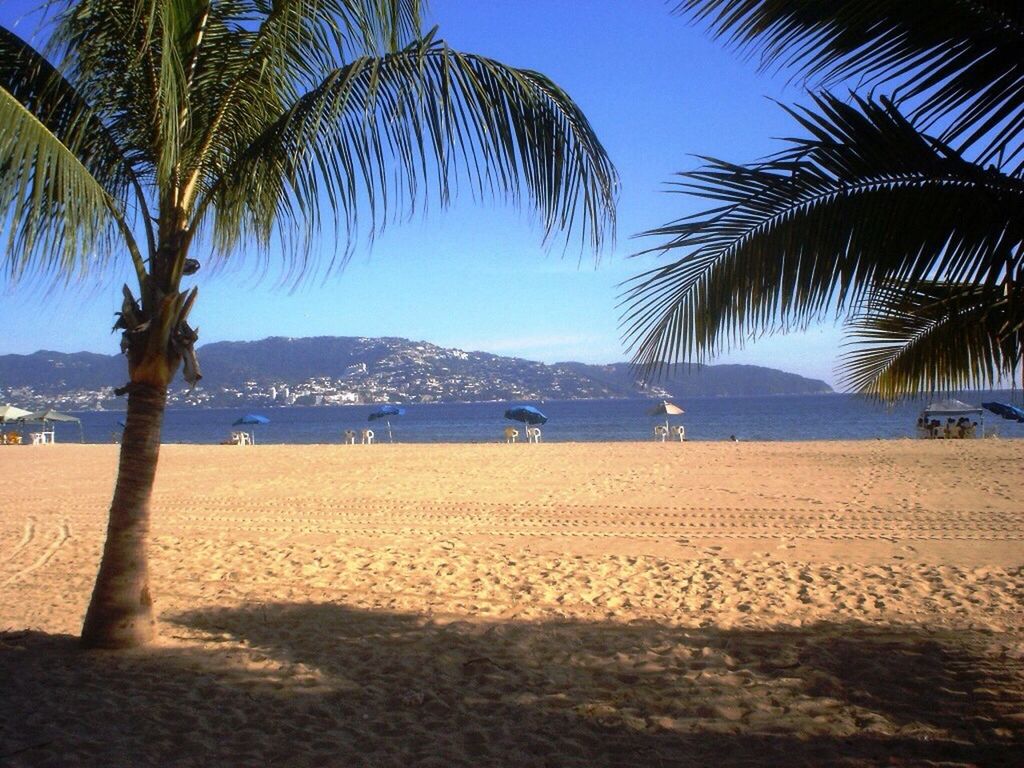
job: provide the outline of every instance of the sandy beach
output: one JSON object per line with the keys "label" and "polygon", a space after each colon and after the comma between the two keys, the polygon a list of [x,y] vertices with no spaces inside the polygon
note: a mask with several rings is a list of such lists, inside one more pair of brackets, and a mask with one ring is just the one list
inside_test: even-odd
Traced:
{"label": "sandy beach", "polygon": [[152,581],[160,628],[156,645],[132,652],[81,652],[75,643],[95,576],[117,460],[117,446],[69,445],[0,448],[6,490],[0,541],[0,764],[15,766],[450,766],[1021,765],[1024,739],[1024,440],[765,443],[297,446],[164,446],[153,503]]}

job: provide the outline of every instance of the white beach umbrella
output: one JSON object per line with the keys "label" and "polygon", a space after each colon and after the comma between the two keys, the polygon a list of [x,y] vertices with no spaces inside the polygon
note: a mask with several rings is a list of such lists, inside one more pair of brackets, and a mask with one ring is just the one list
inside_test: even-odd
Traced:
{"label": "white beach umbrella", "polygon": [[0,406],[0,423],[4,423],[14,421],[22,417],[30,415],[31,411],[25,410],[8,404],[6,405]]}
{"label": "white beach umbrella", "polygon": [[681,415],[685,413],[684,409],[664,399],[663,401],[648,411],[648,415],[653,416],[666,416],[665,425],[667,431],[669,427],[669,421],[667,417],[671,415]]}

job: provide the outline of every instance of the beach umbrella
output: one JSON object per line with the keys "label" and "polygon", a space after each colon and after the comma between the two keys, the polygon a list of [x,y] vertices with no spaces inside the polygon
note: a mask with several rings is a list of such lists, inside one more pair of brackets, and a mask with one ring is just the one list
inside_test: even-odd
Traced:
{"label": "beach umbrella", "polygon": [[983,407],[1005,419],[1011,420],[1015,420],[1019,422],[1024,422],[1024,409],[1010,404],[998,402],[983,402]]}
{"label": "beach umbrella", "polygon": [[390,417],[396,416],[401,416],[405,414],[405,409],[398,406],[386,404],[380,407],[369,415],[368,421],[372,421],[380,419],[384,419],[388,429],[389,442],[393,442],[393,436],[390,421]]}
{"label": "beach umbrella", "polygon": [[662,400],[659,404],[648,410],[648,415],[653,416],[666,416],[665,423],[666,431],[669,427],[669,421],[667,417],[671,415],[681,415],[685,413],[684,409],[666,400]]}
{"label": "beach umbrella", "polygon": [[503,416],[507,419],[518,421],[530,425],[544,424],[548,419],[541,411],[534,407],[529,405],[514,407],[506,410]]}
{"label": "beach umbrella", "polygon": [[2,433],[4,424],[15,421],[21,417],[29,415],[29,411],[8,404],[0,407],[0,433]]}
{"label": "beach umbrella", "polygon": [[518,421],[527,425],[527,437],[529,442],[530,436],[529,425],[545,424],[548,418],[539,410],[532,406],[518,406],[506,410],[503,416],[507,419]]}
{"label": "beach umbrella", "polygon": [[[232,426],[246,425],[249,426],[265,425],[270,423],[270,419],[264,416],[257,414],[246,414],[233,422]],[[255,444],[255,430],[253,430],[253,444]]]}
{"label": "beach umbrella", "polygon": [[0,406],[0,424],[8,422],[12,422],[26,416],[30,416],[31,412],[8,404],[6,405]]}
{"label": "beach umbrella", "polygon": [[43,423],[44,429],[48,423],[62,422],[63,423],[78,423],[80,432],[80,440],[84,443],[84,432],[79,418],[50,409],[46,409],[42,411],[29,413],[23,416],[17,417],[16,421],[24,423],[28,422]]}

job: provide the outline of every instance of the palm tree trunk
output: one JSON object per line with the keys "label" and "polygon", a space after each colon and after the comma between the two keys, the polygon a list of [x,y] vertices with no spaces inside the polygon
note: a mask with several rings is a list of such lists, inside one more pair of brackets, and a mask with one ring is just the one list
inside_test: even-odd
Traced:
{"label": "palm tree trunk", "polygon": [[154,620],[149,585],[147,547],[150,512],[150,499],[157,466],[163,417],[167,392],[166,388],[136,383],[130,386],[126,421],[121,447],[118,475],[110,511],[106,540],[97,579],[82,631],[81,642],[86,648],[124,648],[147,644],[154,635]]}

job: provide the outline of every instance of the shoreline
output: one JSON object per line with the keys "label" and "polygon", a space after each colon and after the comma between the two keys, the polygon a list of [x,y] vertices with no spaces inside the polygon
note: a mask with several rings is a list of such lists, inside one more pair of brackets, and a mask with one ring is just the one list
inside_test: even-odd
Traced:
{"label": "shoreline", "polygon": [[[671,419],[672,425],[683,425],[690,443],[725,441],[733,434],[742,441],[871,440],[917,438],[916,423],[925,402],[905,404],[888,409],[849,394],[832,397],[796,396],[729,398],[709,398],[679,403],[688,413]],[[611,400],[607,401],[553,401],[542,405],[548,421],[542,428],[543,442],[653,442],[653,428],[663,421],[649,415],[650,401]],[[498,403],[406,405],[407,414],[391,421],[395,439],[401,442],[455,444],[484,444],[502,441],[504,428],[518,424],[503,419],[504,407]],[[375,429],[378,440],[386,437],[386,424],[366,422],[372,408],[366,406],[308,407],[267,409],[270,424],[255,429],[256,443],[293,444],[342,444],[344,430]],[[246,413],[259,413],[260,406],[252,403],[229,408],[168,410],[163,427],[163,438],[168,443],[219,445],[234,431],[233,422]],[[107,444],[121,435],[120,415],[112,412],[79,413],[86,438],[97,444]],[[983,419],[986,431],[1007,439],[1024,438],[1024,427],[995,417]],[[57,441],[77,441],[77,427],[57,426]]]}
{"label": "shoreline", "polygon": [[[983,438],[928,439],[911,436],[848,438],[813,438],[771,439],[739,438],[735,441],[728,438],[687,438],[681,443],[677,440],[657,441],[653,439],[593,440],[579,440],[543,439],[539,446],[591,446],[698,445],[744,444],[755,445],[811,445],[848,444],[859,445],[877,442],[890,443],[939,443],[954,444],[984,442],[1001,443],[1011,443],[1024,442],[1024,434],[1018,435],[987,435]],[[239,447],[247,449],[280,448],[352,448],[340,438],[333,442],[268,442],[257,434],[257,443],[238,447],[224,442],[197,442],[163,441],[160,446],[234,448]],[[424,441],[376,439],[370,449],[404,446],[416,447],[439,446],[483,446],[506,445],[505,441],[499,436],[489,440],[471,441]],[[104,448],[120,446],[112,441],[103,442],[59,440],[51,446],[91,447]],[[29,447],[49,449],[51,444],[45,446],[33,446],[29,443],[23,443],[19,446],[0,446],[0,450],[6,448]],[[514,445],[528,445],[522,440],[518,440]]]}

